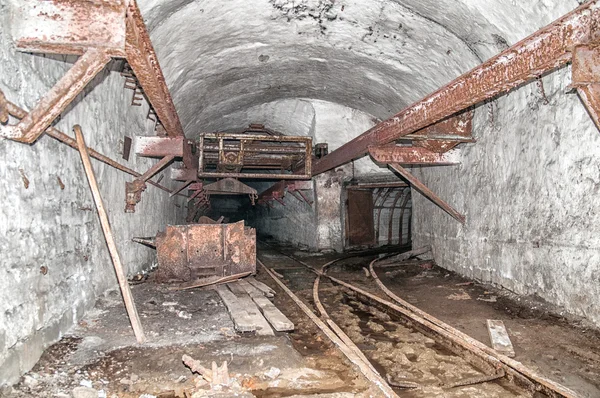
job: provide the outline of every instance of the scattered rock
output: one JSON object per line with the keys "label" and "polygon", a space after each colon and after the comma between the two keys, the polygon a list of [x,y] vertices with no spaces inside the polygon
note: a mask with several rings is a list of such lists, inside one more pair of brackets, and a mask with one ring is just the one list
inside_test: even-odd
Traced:
{"label": "scattered rock", "polygon": [[265,376],[270,379],[275,379],[281,374],[281,370],[278,368],[274,367],[270,367],[267,371],[264,372],[264,376]]}
{"label": "scattered rock", "polygon": [[80,381],[80,386],[86,387],[88,388],[92,388],[92,382],[89,380],[85,379]]}
{"label": "scattered rock", "polygon": [[73,389],[72,394],[73,398],[98,398],[98,391],[92,388],[86,387],[81,387],[81,386]]}

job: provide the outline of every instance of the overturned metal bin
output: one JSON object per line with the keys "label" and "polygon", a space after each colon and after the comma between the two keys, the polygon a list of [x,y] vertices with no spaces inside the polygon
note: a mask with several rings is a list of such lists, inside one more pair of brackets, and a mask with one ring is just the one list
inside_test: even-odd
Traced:
{"label": "overturned metal bin", "polygon": [[245,226],[243,221],[227,224],[205,224],[173,225],[167,226],[165,231],[158,233],[153,243],[157,250],[158,268],[154,275],[156,282],[162,283],[198,281],[212,277],[225,277],[233,275],[254,273],[256,269],[256,238],[255,229]]}

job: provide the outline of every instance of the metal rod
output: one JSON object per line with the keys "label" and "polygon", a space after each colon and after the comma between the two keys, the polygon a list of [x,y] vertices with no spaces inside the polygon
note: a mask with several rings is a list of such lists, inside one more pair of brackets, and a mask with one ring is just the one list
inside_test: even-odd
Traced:
{"label": "metal rod", "polygon": [[388,165],[411,183],[414,188],[458,221],[463,224],[465,223],[465,216],[460,213],[447,203],[438,196],[419,180],[406,169],[401,166],[397,164],[392,163]]}
{"label": "metal rod", "polygon": [[113,263],[118,282],[122,293],[126,309],[136,338],[139,343],[144,343],[146,339],[127,279],[123,268],[111,228],[107,213],[103,203],[91,162],[80,125],[74,125],[74,131],[76,136],[78,147],[86,174],[92,193],[93,198],[96,205],[102,228],[106,241]]}
{"label": "metal rod", "polygon": [[[91,148],[88,147],[88,152],[90,156],[116,169],[136,177],[140,177],[143,175],[115,161]],[[78,150],[77,141],[66,134],[53,127],[49,127],[45,132],[45,134],[69,146],[74,149]],[[6,107],[10,115],[19,119],[23,119],[27,115],[27,111],[26,111],[10,101],[6,101]],[[147,182],[160,189],[170,193],[172,192],[170,189],[151,180]],[[3,95],[2,91],[0,89],[0,95]]]}
{"label": "metal rod", "polygon": [[173,156],[166,156],[156,163],[140,177],[138,178],[141,180],[145,182],[157,173],[159,172],[171,162],[173,161],[175,157]]}

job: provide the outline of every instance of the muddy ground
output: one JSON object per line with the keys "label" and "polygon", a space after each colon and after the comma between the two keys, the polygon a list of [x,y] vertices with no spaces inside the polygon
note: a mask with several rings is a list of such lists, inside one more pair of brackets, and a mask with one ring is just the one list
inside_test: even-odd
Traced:
{"label": "muddy ground", "polygon": [[[194,397],[211,395],[224,396],[290,397],[300,394],[329,394],[322,397],[378,396],[380,392],[368,383],[280,288],[259,268],[256,278],[271,286],[277,293],[273,301],[297,327],[292,333],[276,333],[276,337],[260,337],[236,333],[225,307],[216,293],[210,288],[176,292],[150,282],[133,286],[133,292],[149,342],[141,346],[135,342],[118,291],[108,294],[72,333],[46,351],[39,363],[18,385],[0,392],[1,397],[71,397],[74,389],[89,386],[101,397]],[[557,311],[534,298],[521,298],[504,291],[463,279],[434,265],[425,267],[416,263],[412,265],[377,271],[383,282],[402,298],[488,345],[486,319],[502,319],[506,325],[516,351],[516,358],[537,372],[574,390],[583,397],[600,397],[600,337],[597,331],[585,328],[575,320],[562,318]],[[371,361],[381,374],[397,384],[415,385],[419,388],[397,388],[398,395],[410,397],[514,397],[531,395],[502,380],[449,389],[449,384],[484,374],[464,360],[422,334],[357,300],[337,286],[323,280],[319,294],[329,314],[346,332]],[[312,295],[314,276],[303,266],[262,244],[258,253],[263,261],[283,275],[285,282],[301,299],[315,310]],[[181,359],[185,353],[206,363],[227,361],[230,374],[236,383],[232,390],[213,392],[203,379],[186,368]],[[365,276],[363,269],[374,256],[345,259],[328,270],[332,275],[382,296],[373,281]],[[316,267],[338,256],[299,252],[290,247],[276,247]]]}
{"label": "muddy ground", "polygon": [[[516,353],[516,359],[538,373],[571,389],[583,397],[600,397],[600,333],[596,330],[589,328],[583,320],[563,317],[560,308],[553,307],[536,297],[522,297],[492,286],[478,283],[433,265],[421,264],[417,261],[410,265],[376,270],[383,283],[401,298],[489,346],[490,342],[486,323],[486,319],[498,319],[503,321],[508,331]],[[366,278],[363,270],[375,256],[350,258],[334,264],[328,271],[331,275],[385,298],[372,279]],[[352,314],[359,315],[346,296],[342,298],[336,294],[330,315],[339,323],[353,323]],[[300,258],[311,266],[319,267],[336,256],[334,255],[315,256],[291,248],[278,247],[282,252]],[[347,324],[347,328],[360,330],[362,336],[354,335],[360,344],[365,335],[378,336],[377,331],[373,335],[372,327],[381,328],[376,321],[359,320],[359,325]],[[390,350],[389,344],[369,340],[364,347],[367,355],[377,363],[378,359],[369,355],[369,348],[377,344],[385,351]],[[322,281],[321,298],[324,302],[331,301],[329,290],[333,286],[326,281]],[[293,268],[299,265],[291,260],[280,256],[279,262]],[[267,246],[263,253],[273,256],[270,261],[277,259],[277,253]],[[305,287],[312,286],[307,279],[315,279],[307,274],[304,283]],[[509,396],[516,396],[514,391]],[[384,333],[390,335],[387,329]]]}

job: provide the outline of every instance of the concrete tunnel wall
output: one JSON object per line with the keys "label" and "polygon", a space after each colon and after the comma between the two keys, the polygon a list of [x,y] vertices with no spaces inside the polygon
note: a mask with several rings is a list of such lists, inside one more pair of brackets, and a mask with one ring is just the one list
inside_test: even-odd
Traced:
{"label": "concrete tunnel wall", "polygon": [[[331,150],[376,122],[389,116],[578,6],[581,1],[439,0],[376,0],[372,1],[276,0],[213,2],[151,0],[141,5],[187,133],[237,128],[255,120],[287,134],[316,134],[319,118],[330,120],[318,141],[329,141]],[[476,110],[475,132],[478,144],[462,146],[462,165],[455,167],[424,168],[416,171],[433,189],[467,215],[467,226],[459,226],[415,191],[413,233],[416,245],[432,243],[440,266],[526,294],[536,294],[574,314],[583,315],[596,325],[600,324],[598,284],[597,211],[592,197],[598,177],[594,146],[598,136],[577,96],[563,93],[570,80],[568,69],[562,69],[542,79],[550,104],[546,105],[535,82]],[[263,210],[259,222],[263,229],[286,240],[318,249],[341,247],[342,217],[338,185],[318,187],[320,180],[339,179],[335,171],[316,180],[316,214],[309,213],[295,198],[286,197],[286,209]],[[348,128],[344,115],[357,111],[369,116],[362,128]],[[353,172],[368,176],[380,172],[362,160]],[[319,212],[319,200],[334,201],[326,215]],[[342,180],[351,178],[352,166],[339,167]],[[323,112],[311,109],[317,101],[323,105]]]}
{"label": "concrete tunnel wall", "polygon": [[[200,132],[235,129],[256,121],[288,134],[311,135],[334,148],[579,5],[577,0],[534,0],[530,2],[461,0],[274,0],[240,1],[148,0],[139,3],[187,135],[192,138]],[[464,228],[414,192],[413,236],[416,245],[431,243],[439,265],[526,294],[536,294],[600,326],[597,206],[592,199],[597,187],[599,163],[595,158],[598,134],[577,97],[563,93],[570,77],[566,68],[543,79],[549,104],[544,103],[535,84],[530,84],[476,111],[475,134],[479,143],[462,147],[462,165],[416,171],[430,187],[468,216]],[[0,384],[12,382],[35,363],[43,348],[60,337],[105,290],[116,287],[112,267],[94,210],[77,152],[45,136],[32,147],[0,139],[3,201],[0,241],[3,258],[0,273]],[[90,146],[118,160],[123,134],[153,134],[145,118],[147,106],[129,107],[131,92],[122,89],[122,78],[115,71],[102,73],[56,126],[68,133],[75,122],[81,124]],[[131,275],[153,262],[154,252],[130,242],[132,236],[148,236],[181,218],[175,200],[150,185],[134,215],[124,213],[124,183],[132,178],[94,161],[123,259]],[[317,214],[310,214],[296,203],[299,229],[276,219],[293,211],[265,214],[262,228],[318,249],[339,249],[342,242],[341,182],[355,175],[369,176],[387,172],[365,158],[316,179]],[[12,10],[20,2],[0,0],[0,86],[10,100],[30,110],[42,94],[65,72],[73,60],[16,53],[10,34]],[[132,156],[127,165],[141,172],[153,162]],[[49,267],[48,275],[39,274],[41,264]],[[23,174],[30,181],[26,190]]]}
{"label": "concrete tunnel wall", "polygon": [[[44,349],[67,333],[108,289],[117,289],[116,279],[79,153],[49,136],[43,136],[32,146],[0,138],[0,198],[0,252],[2,256],[0,268],[0,385],[13,383],[36,363]],[[130,106],[132,91],[123,89],[124,78],[119,73],[120,62],[112,62],[81,94],[55,127],[72,136],[72,126],[80,123],[88,146],[135,170],[143,172],[155,161],[137,157],[132,153],[129,161],[122,160],[123,136],[137,134],[153,135],[153,125],[146,120],[147,104],[137,107]],[[93,165],[123,263],[130,276],[149,268],[155,260],[155,251],[131,241],[133,236],[153,236],[168,223],[174,223],[181,218],[182,200],[176,198],[170,199],[168,193],[149,185],[135,214],[125,214],[125,181],[131,181],[133,177],[93,159]],[[26,109],[32,109],[36,103],[71,66],[75,58],[47,57],[16,52],[10,34],[12,23],[12,6],[0,0],[0,87],[9,100]],[[41,273],[41,267],[47,268],[47,274]],[[169,184],[169,179],[165,178],[162,183]]]}

